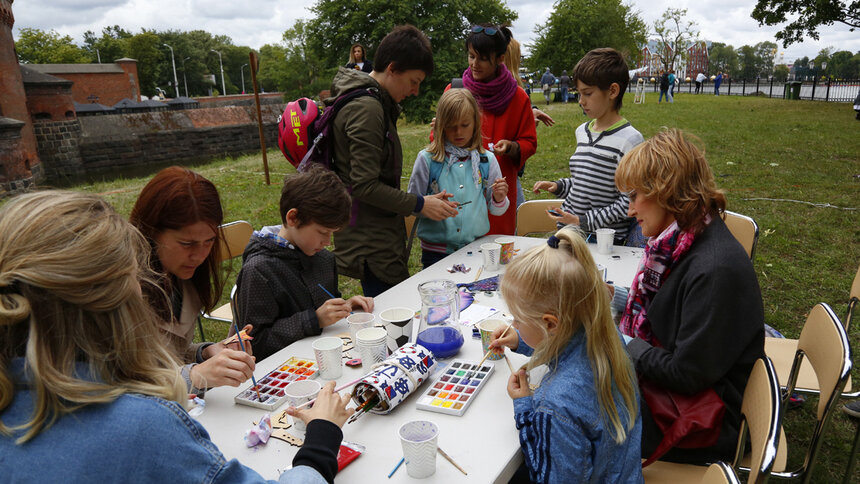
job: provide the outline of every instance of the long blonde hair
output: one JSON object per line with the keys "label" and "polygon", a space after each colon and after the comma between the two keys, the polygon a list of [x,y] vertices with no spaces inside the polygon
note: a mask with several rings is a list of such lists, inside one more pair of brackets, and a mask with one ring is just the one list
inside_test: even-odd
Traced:
{"label": "long blonde hair", "polygon": [[520,87],[524,87],[524,83],[519,74],[519,70],[521,63],[521,47],[519,42],[515,39],[511,38],[506,51],[504,63]]}
{"label": "long blonde hair", "polygon": [[[0,434],[11,436],[13,431],[24,430],[17,443],[27,442],[49,427],[60,417],[88,404],[111,402],[125,393],[138,393],[180,401],[186,389],[173,356],[163,344],[155,315],[141,296],[141,284],[155,284],[149,269],[149,245],[143,236],[101,199],[93,195],[62,191],[47,191],[17,196],[0,208],[0,413],[10,405],[15,393],[10,368],[11,358],[24,357],[34,396],[34,408],[31,420],[11,428],[0,422]],[[84,364],[89,375],[83,374],[79,364]]]}
{"label": "long blonde hair", "polygon": [[445,160],[445,145],[446,141],[444,131],[449,126],[458,122],[465,117],[471,117],[473,121],[473,133],[467,149],[476,150],[483,154],[481,127],[481,113],[476,101],[469,90],[461,88],[453,88],[443,93],[438,102],[436,112],[436,119],[434,129],[434,138],[427,147],[427,151],[432,154],[432,159],[440,162]]}
{"label": "long blonde hair", "polygon": [[[609,294],[585,242],[578,232],[570,228],[564,228],[556,233],[559,243],[557,249],[545,244],[531,249],[513,261],[506,270],[501,286],[501,292],[510,310],[519,323],[541,329],[544,333],[544,340],[535,350],[527,366],[529,370],[542,364],[557,365],[559,355],[576,332],[582,329],[585,333],[587,352],[591,365],[601,415],[608,420],[614,430],[616,442],[621,443],[635,424],[638,410],[637,383],[632,365],[622,344],[611,315]],[[554,334],[548,334],[545,325],[539,324],[544,314],[551,314],[558,318],[558,324]],[[619,415],[613,390],[617,391],[623,401],[623,415]]]}

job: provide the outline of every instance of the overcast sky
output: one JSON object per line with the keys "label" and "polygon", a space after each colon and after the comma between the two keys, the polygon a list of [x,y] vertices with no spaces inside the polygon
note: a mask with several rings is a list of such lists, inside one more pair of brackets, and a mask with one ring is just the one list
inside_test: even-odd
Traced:
{"label": "overcast sky", "polygon": [[[143,28],[162,30],[205,30],[215,35],[228,35],[235,44],[258,48],[267,43],[278,43],[284,30],[292,26],[296,19],[312,17],[308,9],[314,0],[245,0],[241,1],[167,0],[19,0],[12,5],[15,22],[13,35],[17,37],[18,29],[27,27],[48,30],[53,29],[64,35],[70,35],[81,45],[84,31],[91,30],[99,34],[104,26],[118,25],[134,33]],[[764,41],[775,41],[776,27],[760,27],[750,16],[756,0],[625,0],[638,10],[650,28],[666,7],[688,8],[688,19],[696,22],[702,39],[730,44],[736,48]],[[782,53],[787,64],[805,56],[814,57],[822,48],[833,47],[838,50],[860,51],[860,32],[849,32],[847,25],[840,24],[820,29],[820,41],[810,39],[801,44],[794,44],[785,49],[780,45],[776,61]],[[551,13],[554,1],[508,0],[507,5],[520,14],[513,26],[514,36],[525,45],[534,39],[534,26],[545,23]]]}

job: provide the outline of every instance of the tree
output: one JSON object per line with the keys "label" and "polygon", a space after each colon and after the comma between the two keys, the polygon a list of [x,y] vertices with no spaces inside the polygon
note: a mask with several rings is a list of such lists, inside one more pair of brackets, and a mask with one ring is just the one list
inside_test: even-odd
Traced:
{"label": "tree", "polygon": [[137,67],[141,94],[151,97],[156,94],[157,80],[163,69],[164,63],[164,56],[161,51],[163,43],[158,35],[152,31],[148,31],[144,29],[140,33],[133,36],[127,40],[127,52],[128,56],[137,60]]}
{"label": "tree", "polygon": [[360,2],[349,0],[318,0],[311,10],[317,16],[305,25],[308,52],[317,58],[324,69],[331,69],[346,64],[350,45],[354,42],[361,42],[366,48],[369,58],[373,59],[377,44],[397,25],[412,24],[426,33],[431,40],[435,65],[434,74],[423,82],[418,96],[407,98],[403,105],[407,118],[414,121],[428,122],[433,116],[433,105],[452,77],[459,77],[467,66],[467,57],[464,47],[465,33],[472,24],[483,23],[506,24],[516,19],[518,15],[503,4],[502,0],[447,0],[443,9],[435,0],[367,0]]}
{"label": "tree", "polygon": [[299,19],[292,28],[285,31],[282,37],[283,45],[283,52],[279,64],[283,65],[281,72],[282,77],[279,84],[287,99],[292,99],[304,96],[315,96],[321,91],[330,87],[331,80],[336,70],[335,66],[326,66],[314,52],[310,37],[309,23]]}
{"label": "tree", "polygon": [[91,61],[87,53],[78,47],[70,36],[62,36],[54,30],[47,31],[31,28],[21,28],[18,39],[15,43],[15,47],[20,64],[29,64],[87,63]]}
{"label": "tree", "polygon": [[860,53],[855,55],[848,51],[839,51],[832,54],[828,63],[828,71],[832,77],[839,79],[855,79],[860,77]]}
{"label": "tree", "polygon": [[698,35],[695,22],[685,20],[687,9],[681,9],[667,8],[659,19],[654,23],[654,32],[658,39],[658,50],[665,70],[668,71],[675,68],[675,64],[679,58],[684,58],[687,46],[697,39]]}
{"label": "tree", "polygon": [[788,67],[784,65],[777,65],[774,69],[773,76],[776,81],[783,82],[788,79],[789,71]]}
{"label": "tree", "polygon": [[769,41],[765,41],[759,43],[754,46],[757,58],[759,62],[757,68],[757,76],[764,78],[770,76],[774,69],[774,61],[777,51],[777,44]]}
{"label": "tree", "polygon": [[83,50],[89,54],[90,59],[96,62],[110,63],[121,58],[126,57],[126,41],[133,35],[117,25],[102,28],[102,35],[98,38],[93,31],[86,31],[84,34],[84,41]]}
{"label": "tree", "polygon": [[752,79],[758,76],[759,72],[759,65],[760,63],[756,54],[755,48],[748,45],[744,45],[737,51],[740,67],[739,75],[743,78],[748,79]]}
{"label": "tree", "polygon": [[739,69],[739,56],[733,47],[722,43],[714,42],[711,46],[709,53],[709,71],[713,76],[718,72],[737,72]]}
{"label": "tree", "polygon": [[838,22],[849,26],[851,31],[860,26],[860,3],[856,0],[830,0],[820,1],[798,0],[759,0],[751,15],[761,25],[772,26],[785,23],[790,16],[793,20],[786,25],[776,35],[776,39],[783,41],[783,47],[802,41],[807,35],[815,40],[819,39],[818,27],[828,26]]}
{"label": "tree", "polygon": [[558,0],[553,6],[553,13],[546,23],[535,28],[536,40],[531,47],[531,55],[526,63],[529,70],[542,72],[544,67],[550,67],[558,76],[563,69],[570,70],[590,50],[601,47],[612,47],[619,51],[626,57],[635,60],[640,56],[639,47],[646,42],[647,26],[636,11],[619,0]]}

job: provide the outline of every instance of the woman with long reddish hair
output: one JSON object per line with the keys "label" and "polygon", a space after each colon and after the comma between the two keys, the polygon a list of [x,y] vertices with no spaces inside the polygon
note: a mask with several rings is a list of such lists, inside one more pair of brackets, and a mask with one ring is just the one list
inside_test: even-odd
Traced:
{"label": "woman with long reddish hair", "polygon": [[173,166],[160,171],[142,190],[130,216],[130,222],[146,237],[152,249],[151,260],[152,270],[161,275],[158,286],[144,286],[143,290],[162,322],[162,331],[177,357],[186,364],[181,371],[193,393],[221,385],[237,386],[251,377],[254,367],[254,360],[249,354],[227,346],[223,343],[204,343],[192,344],[195,324],[202,309],[209,310],[213,309],[223,288],[219,267],[220,228],[224,216],[217,190],[212,182],[194,172],[181,167]]}

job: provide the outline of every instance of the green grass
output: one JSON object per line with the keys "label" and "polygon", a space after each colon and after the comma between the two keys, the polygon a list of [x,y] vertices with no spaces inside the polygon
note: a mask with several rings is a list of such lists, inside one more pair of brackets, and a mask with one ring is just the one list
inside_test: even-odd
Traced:
{"label": "green grass", "polygon": [[[829,303],[840,317],[844,317],[850,285],[860,262],[860,147],[859,124],[850,105],[844,104],[746,97],[676,94],[674,104],[656,104],[657,94],[648,92],[645,104],[633,105],[633,96],[628,92],[622,114],[647,138],[665,126],[680,128],[701,138],[718,183],[727,193],[729,209],[755,218],[761,232],[754,263],[761,287],[767,323],[791,337],[798,337],[808,311],[817,302]],[[227,220],[245,219],[257,226],[278,223],[279,183],[283,176],[294,171],[276,149],[268,153],[272,184],[266,187],[259,154],[217,161],[194,168],[215,183],[220,190]],[[528,161],[523,185],[530,188],[535,181],[566,176],[568,159],[575,147],[574,128],[586,120],[576,104],[544,106],[542,96],[536,95],[533,101],[556,120],[555,127],[538,126],[538,153]],[[830,424],[814,472],[813,482],[828,483],[842,481],[855,426],[838,408]],[[123,214],[128,214],[147,177],[80,185],[72,189],[102,194]],[[786,411],[785,424],[789,434],[790,464],[800,464],[814,418],[815,398],[811,398],[802,409]],[[402,183],[404,189],[416,154],[427,142],[428,126],[401,124],[400,129],[405,161]],[[205,329],[210,340],[226,334],[226,326],[208,321]],[[361,292],[356,281],[341,277],[341,290],[346,296]],[[413,248],[409,269],[413,273],[420,269],[417,248]],[[235,279],[240,263],[232,262],[225,295]],[[757,200],[762,198],[796,200],[831,206],[817,206],[787,201]],[[848,337],[856,344],[860,330],[855,324]],[[854,382],[860,382],[860,372],[854,371]],[[854,475],[854,482],[860,481],[860,471]]]}

